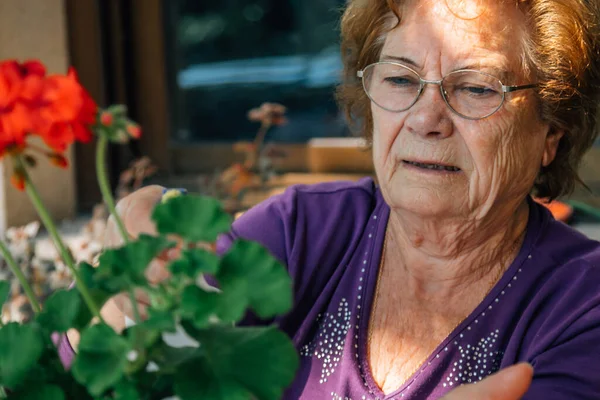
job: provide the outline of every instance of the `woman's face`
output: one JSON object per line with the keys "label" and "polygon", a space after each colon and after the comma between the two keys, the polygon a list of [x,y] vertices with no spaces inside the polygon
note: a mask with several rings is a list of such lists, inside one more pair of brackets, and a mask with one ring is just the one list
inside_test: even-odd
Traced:
{"label": "woman's face", "polygon": [[[540,119],[534,90],[529,89],[506,94],[503,106],[494,114],[482,120],[469,120],[454,114],[445,103],[437,85],[426,85],[417,103],[404,112],[389,112],[372,103],[374,164],[384,197],[392,208],[406,210],[422,216],[436,217],[481,218],[493,208],[496,212],[504,204],[513,204],[529,192],[541,166],[549,164],[554,157],[561,134],[552,132],[549,126]],[[417,71],[423,79],[438,80],[450,72],[462,69],[475,69],[498,77],[504,85],[522,85],[532,83],[536,79],[523,75],[521,58],[525,27],[524,17],[513,2],[472,0],[451,1],[427,0],[408,0],[402,11],[402,23],[388,34],[380,60],[398,61]],[[422,164],[452,166],[451,170],[418,166]],[[479,17],[469,19],[469,13],[477,13]],[[455,9],[452,3],[460,3]]]}

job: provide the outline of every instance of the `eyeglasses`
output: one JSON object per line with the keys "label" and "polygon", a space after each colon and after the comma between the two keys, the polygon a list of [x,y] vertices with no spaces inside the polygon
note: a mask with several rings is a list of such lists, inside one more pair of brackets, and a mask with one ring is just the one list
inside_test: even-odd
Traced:
{"label": "eyeglasses", "polygon": [[357,72],[357,76],[362,79],[364,89],[368,97],[378,106],[388,111],[399,112],[407,110],[417,102],[426,84],[439,85],[441,94],[448,107],[456,114],[466,119],[479,120],[490,116],[500,109],[504,102],[505,94],[520,90],[534,88],[538,85],[532,84],[517,86],[506,86],[497,77],[475,70],[459,70],[450,73],[440,80],[424,80],[417,72],[406,66],[393,62],[384,62],[372,64]]}

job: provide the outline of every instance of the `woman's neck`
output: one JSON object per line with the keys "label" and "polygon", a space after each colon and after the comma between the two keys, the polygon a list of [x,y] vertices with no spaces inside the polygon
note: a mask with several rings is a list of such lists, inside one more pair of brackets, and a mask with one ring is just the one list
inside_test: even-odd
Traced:
{"label": "woman's neck", "polygon": [[411,297],[427,299],[433,297],[437,298],[452,297],[463,289],[468,290],[475,283],[492,285],[517,255],[523,239],[529,213],[529,208],[526,200],[511,210],[507,210],[504,215],[497,214],[486,219],[454,221],[427,221],[392,210],[388,224],[386,235],[385,274],[387,279],[398,280]]}

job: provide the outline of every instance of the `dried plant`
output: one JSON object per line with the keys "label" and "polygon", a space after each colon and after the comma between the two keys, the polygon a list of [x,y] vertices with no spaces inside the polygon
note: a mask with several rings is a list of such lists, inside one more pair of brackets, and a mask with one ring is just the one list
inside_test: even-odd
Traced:
{"label": "dried plant", "polygon": [[157,172],[158,168],[154,165],[149,157],[144,156],[131,162],[128,169],[124,170],[120,175],[119,182],[116,191],[116,198],[119,200],[138,189],[141,188],[145,180],[153,175]]}
{"label": "dried plant", "polygon": [[259,187],[264,184],[274,175],[273,160],[286,156],[273,146],[265,145],[265,138],[270,128],[287,124],[288,120],[285,115],[287,108],[281,104],[265,102],[260,107],[248,110],[247,117],[251,122],[260,122],[260,126],[253,142],[236,142],[233,146],[233,151],[240,154],[245,158],[243,162],[234,164],[218,174],[215,183],[208,185],[217,191],[217,196],[227,201],[230,206],[231,211],[236,211],[239,207],[239,202],[245,191],[253,187]]}

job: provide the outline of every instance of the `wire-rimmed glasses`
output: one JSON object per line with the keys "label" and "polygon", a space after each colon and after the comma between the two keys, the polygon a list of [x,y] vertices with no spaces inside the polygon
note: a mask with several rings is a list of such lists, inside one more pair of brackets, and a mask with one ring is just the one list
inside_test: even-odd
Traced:
{"label": "wire-rimmed glasses", "polygon": [[382,61],[372,64],[357,72],[357,76],[362,79],[364,89],[368,97],[378,106],[388,111],[399,112],[407,110],[417,102],[426,84],[438,85],[444,101],[453,112],[464,118],[474,120],[482,119],[490,116],[500,109],[504,102],[505,94],[520,90],[534,88],[538,85],[532,84],[517,86],[506,86],[497,78],[489,74],[475,70],[459,70],[451,72],[440,80],[425,80],[413,69],[395,62]]}

